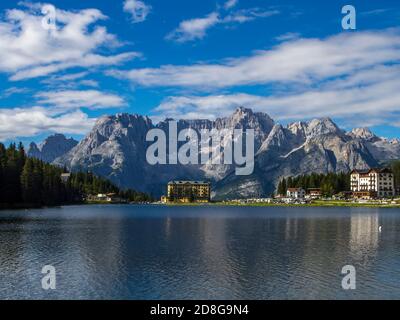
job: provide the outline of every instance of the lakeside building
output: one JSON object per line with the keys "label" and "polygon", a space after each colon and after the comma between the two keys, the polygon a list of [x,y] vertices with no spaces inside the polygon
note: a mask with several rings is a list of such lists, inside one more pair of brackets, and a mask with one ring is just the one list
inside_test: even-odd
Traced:
{"label": "lakeside building", "polygon": [[211,196],[211,186],[209,182],[199,181],[172,181],[168,183],[167,190],[167,197],[163,199],[166,202],[179,202],[184,203],[201,202],[205,203],[210,202]]}
{"label": "lakeside building", "polygon": [[319,188],[309,188],[307,193],[309,193],[306,195],[310,198],[314,198],[312,199],[319,198],[322,196],[321,189]]}
{"label": "lakeside building", "polygon": [[269,204],[274,202],[274,199],[272,198],[250,198],[246,199],[235,199],[223,201],[221,202],[225,203],[229,203],[244,204],[248,204],[263,203],[267,203]]}
{"label": "lakeside building", "polygon": [[298,199],[304,199],[306,194],[305,190],[302,188],[288,188],[287,191],[287,198]]}
{"label": "lakeside building", "polygon": [[127,200],[120,197],[117,194],[113,193],[107,193],[109,194],[104,194],[90,195],[86,198],[90,201],[98,201],[112,203],[126,203],[127,201]]}
{"label": "lakeside building", "polygon": [[366,199],[391,197],[395,196],[394,176],[393,172],[389,169],[385,168],[385,169],[354,170],[351,173],[350,181],[351,189],[354,198],[362,198]]}
{"label": "lakeside building", "polygon": [[65,183],[67,183],[69,180],[71,176],[71,173],[62,173],[60,177],[62,182]]}

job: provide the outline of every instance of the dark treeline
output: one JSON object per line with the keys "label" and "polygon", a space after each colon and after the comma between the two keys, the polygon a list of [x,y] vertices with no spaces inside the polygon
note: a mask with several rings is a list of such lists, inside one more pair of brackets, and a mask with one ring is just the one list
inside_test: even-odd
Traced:
{"label": "dark treeline", "polygon": [[290,177],[282,179],[279,183],[277,193],[281,195],[286,195],[288,188],[293,188],[300,187],[306,190],[312,188],[320,188],[323,196],[329,197],[335,194],[346,191],[350,191],[350,173],[335,173],[321,174],[313,173],[309,175],[302,175],[294,177]]}
{"label": "dark treeline", "polygon": [[108,180],[95,176],[91,173],[87,172],[72,173],[70,178],[64,183],[61,179],[61,174],[65,172],[65,169],[45,163],[37,159],[27,157],[22,144],[16,145],[12,144],[7,148],[0,142],[0,208],[19,206],[29,207],[34,206],[47,206],[77,203],[81,203],[86,195],[102,193],[116,193],[121,197],[130,201],[139,202],[151,201],[149,195],[131,190],[122,190]]}
{"label": "dark treeline", "polygon": [[393,161],[391,165],[392,170],[394,174],[396,188],[399,189],[400,189],[400,160],[396,160],[398,161]]}

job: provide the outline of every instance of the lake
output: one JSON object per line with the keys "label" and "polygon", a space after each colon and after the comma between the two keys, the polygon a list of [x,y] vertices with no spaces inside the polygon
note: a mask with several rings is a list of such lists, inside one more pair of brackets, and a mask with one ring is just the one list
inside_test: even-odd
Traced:
{"label": "lake", "polygon": [[[121,205],[95,205],[13,211],[0,211],[0,299],[376,299],[400,299],[400,209],[375,208],[262,207],[182,206],[177,207]],[[343,290],[341,269],[346,265],[353,265],[356,269],[356,290]],[[42,268],[46,265],[53,265],[56,271],[56,290],[42,290]]]}

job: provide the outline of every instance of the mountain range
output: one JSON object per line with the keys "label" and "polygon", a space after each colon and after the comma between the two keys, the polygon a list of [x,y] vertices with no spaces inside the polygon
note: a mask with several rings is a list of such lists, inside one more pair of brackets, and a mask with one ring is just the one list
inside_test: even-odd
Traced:
{"label": "mountain range", "polygon": [[71,138],[67,139],[64,135],[60,134],[56,134],[48,137],[43,142],[38,145],[36,143],[32,142],[29,147],[28,152],[28,156],[36,158],[49,163],[53,162],[57,158],[64,155],[77,145],[79,142]]}
{"label": "mountain range", "polygon": [[329,118],[316,119],[306,122],[297,122],[284,126],[278,124],[265,113],[255,112],[241,106],[230,116],[213,120],[178,120],[178,130],[191,128],[197,131],[204,129],[255,129],[255,164],[253,174],[248,176],[236,176],[234,165],[149,165],[146,160],[146,151],[150,143],[145,141],[148,130],[156,128],[163,130],[168,138],[168,122],[172,119],[167,119],[156,124],[148,117],[123,113],[99,118],[91,131],[79,143],[72,139],[67,139],[59,134],[51,136],[38,146],[32,142],[27,154],[60,166],[65,166],[71,170],[89,170],[114,182],[122,187],[132,188],[158,196],[165,193],[166,183],[171,180],[212,180],[214,199],[222,199],[267,196],[275,191],[277,183],[281,177],[312,173],[345,172],[352,170],[375,167],[384,162],[400,158],[400,141],[396,139],[390,140],[376,136],[368,128],[358,128],[348,132],[341,129]]}

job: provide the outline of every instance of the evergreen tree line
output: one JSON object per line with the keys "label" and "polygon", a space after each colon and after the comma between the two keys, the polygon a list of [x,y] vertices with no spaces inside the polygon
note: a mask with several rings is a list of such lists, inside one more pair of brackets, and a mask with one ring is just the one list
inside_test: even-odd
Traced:
{"label": "evergreen tree line", "polygon": [[392,170],[394,174],[395,184],[397,189],[399,189],[400,187],[400,160],[396,160],[398,161],[393,161],[391,165]]}
{"label": "evergreen tree line", "polygon": [[96,176],[89,172],[84,172],[72,173],[68,181],[64,182],[61,179],[61,174],[66,172],[65,169],[45,163],[40,160],[26,156],[22,142],[17,146],[13,143],[7,148],[0,142],[0,208],[19,206],[46,206],[76,203],[82,203],[85,197],[90,194],[109,193],[115,193],[121,197],[130,201],[139,202],[151,201],[151,197],[143,193],[132,190],[122,190],[108,180]]}
{"label": "evergreen tree line", "polygon": [[323,196],[329,197],[335,194],[346,191],[350,191],[350,173],[335,173],[321,174],[313,173],[308,175],[302,175],[294,177],[283,178],[278,185],[277,193],[281,195],[286,195],[288,188],[302,188],[306,190],[313,188],[320,188]]}
{"label": "evergreen tree line", "polygon": [[[278,185],[277,193],[281,195],[286,195],[288,188],[295,188],[300,187],[306,190],[312,188],[320,188],[322,195],[328,197],[338,193],[350,190],[350,173],[340,173],[318,174],[314,173],[309,175],[302,175],[294,177],[283,178]],[[397,191],[400,187],[400,160],[391,162],[391,168],[394,174],[395,184]]]}

